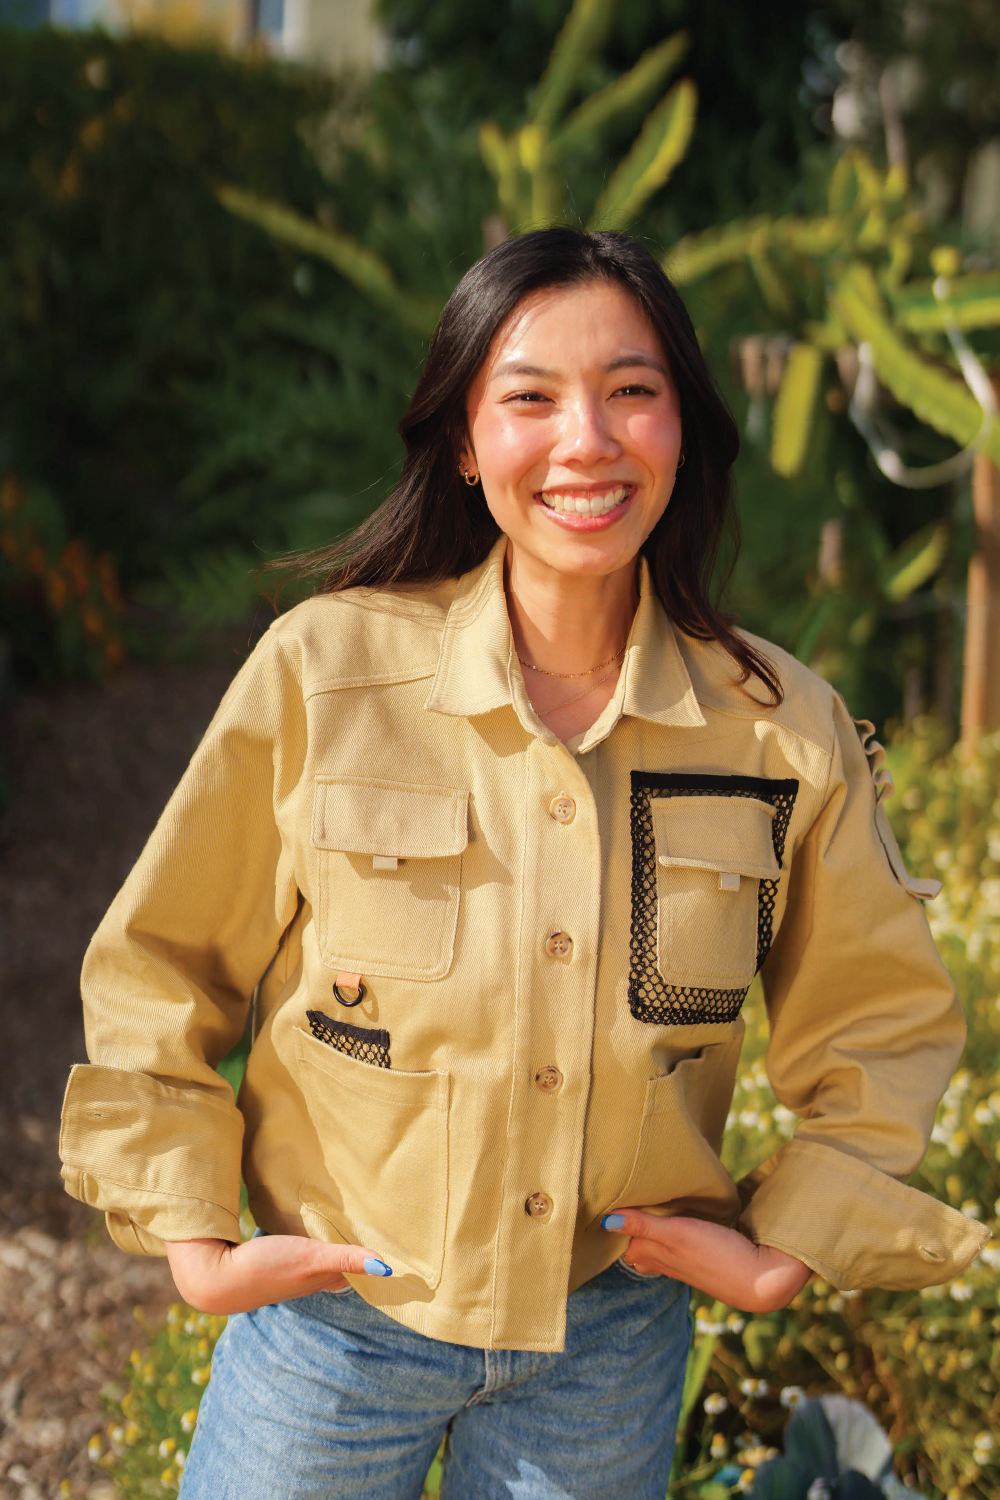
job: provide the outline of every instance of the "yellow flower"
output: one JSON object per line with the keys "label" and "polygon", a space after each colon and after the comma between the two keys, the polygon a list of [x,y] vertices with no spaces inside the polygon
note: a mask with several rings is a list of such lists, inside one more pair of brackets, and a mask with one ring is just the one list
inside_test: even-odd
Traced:
{"label": "yellow flower", "polygon": [[88,1457],[92,1463],[97,1463],[103,1452],[103,1441],[100,1433],[93,1435],[88,1444],[87,1449]]}
{"label": "yellow flower", "polygon": [[194,1384],[199,1386],[205,1385],[209,1382],[211,1371],[210,1365],[193,1370],[191,1379]]}
{"label": "yellow flower", "polygon": [[141,1429],[134,1421],[130,1421],[126,1426],[124,1430],[124,1442],[130,1446],[135,1444],[141,1436]]}
{"label": "yellow flower", "polygon": [[194,1430],[197,1418],[197,1409],[190,1409],[182,1415],[181,1420],[182,1431],[186,1433],[190,1433]]}
{"label": "yellow flower", "polygon": [[160,1442],[158,1451],[160,1457],[165,1459],[169,1458],[176,1448],[176,1438],[170,1437]]}

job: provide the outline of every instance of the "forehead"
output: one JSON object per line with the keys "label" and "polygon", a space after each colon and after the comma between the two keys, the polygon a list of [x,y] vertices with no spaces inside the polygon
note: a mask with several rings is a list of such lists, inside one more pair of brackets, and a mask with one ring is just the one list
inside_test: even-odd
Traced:
{"label": "forehead", "polygon": [[482,371],[489,378],[510,362],[544,366],[562,371],[566,365],[607,364],[629,350],[668,362],[659,335],[638,301],[622,286],[602,279],[563,287],[545,288],[528,295],[517,305],[495,336]]}

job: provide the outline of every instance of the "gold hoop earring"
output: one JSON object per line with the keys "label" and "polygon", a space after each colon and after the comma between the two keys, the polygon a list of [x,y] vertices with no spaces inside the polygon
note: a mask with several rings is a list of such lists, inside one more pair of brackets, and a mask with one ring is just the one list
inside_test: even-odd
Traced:
{"label": "gold hoop earring", "polygon": [[462,470],[462,475],[465,481],[465,483],[471,487],[479,483],[480,478],[479,473],[471,474]]}
{"label": "gold hoop earring", "polygon": [[683,466],[686,461],[686,452],[682,452],[676,465],[676,469],[679,470]]}

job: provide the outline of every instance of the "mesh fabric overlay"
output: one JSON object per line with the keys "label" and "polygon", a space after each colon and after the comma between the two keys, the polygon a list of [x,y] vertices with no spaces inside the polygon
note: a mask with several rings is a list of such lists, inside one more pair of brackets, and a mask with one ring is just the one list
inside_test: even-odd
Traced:
{"label": "mesh fabric overlay", "polygon": [[319,1040],[360,1062],[386,1069],[391,1067],[389,1050],[390,1038],[387,1030],[367,1028],[332,1019],[320,1011],[308,1010],[307,1016],[312,1034]]}
{"label": "mesh fabric overlay", "polygon": [[[628,997],[631,1013],[639,1020],[668,1025],[686,1025],[729,1022],[737,1018],[749,988],[726,990],[670,985],[657,968],[657,878],[651,800],[672,796],[747,797],[773,805],[776,812],[771,824],[774,853],[781,868],[785,841],[799,781],[688,773],[631,772],[632,891],[631,946]],[[756,967],[758,971],[770,950],[778,880],[759,880],[758,895]]]}

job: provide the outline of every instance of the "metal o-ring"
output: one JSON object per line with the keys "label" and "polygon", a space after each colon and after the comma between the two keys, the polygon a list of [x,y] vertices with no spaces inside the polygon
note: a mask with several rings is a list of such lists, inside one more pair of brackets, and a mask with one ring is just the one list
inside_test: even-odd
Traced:
{"label": "metal o-ring", "polygon": [[358,989],[357,998],[352,1000],[344,997],[341,992],[337,983],[338,982],[334,982],[333,987],[334,996],[341,1005],[348,1008],[352,1008],[360,1004],[364,998],[366,989],[363,983],[359,984]]}

